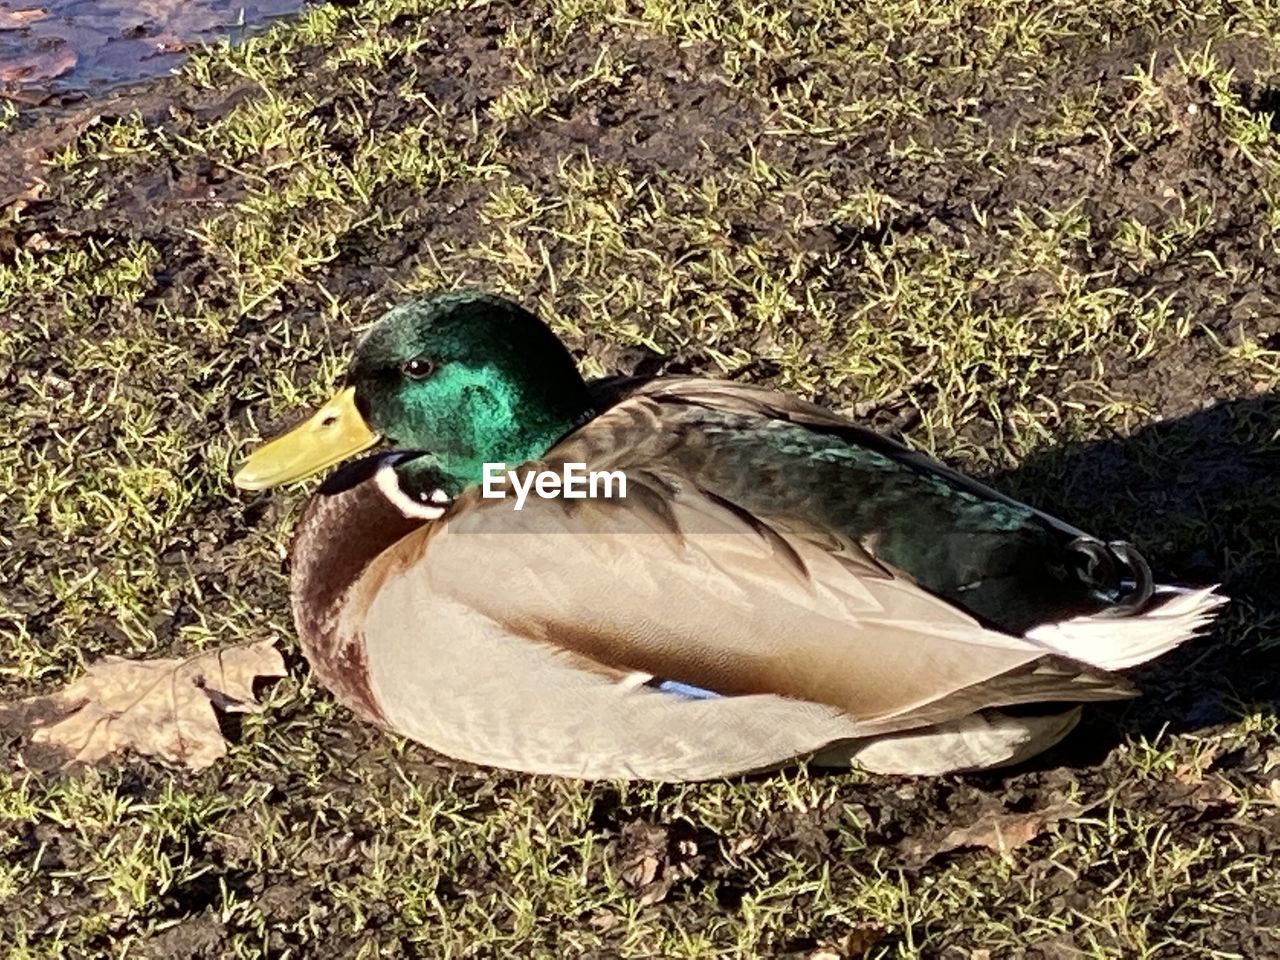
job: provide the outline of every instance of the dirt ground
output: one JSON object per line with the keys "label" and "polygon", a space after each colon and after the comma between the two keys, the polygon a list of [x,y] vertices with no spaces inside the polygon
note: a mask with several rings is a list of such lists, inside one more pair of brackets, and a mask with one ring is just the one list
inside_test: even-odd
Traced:
{"label": "dirt ground", "polygon": [[[263,691],[268,710],[228,725],[232,755],[198,775],[132,757],[99,769],[37,770],[19,729],[0,727],[10,761],[0,779],[0,943],[11,957],[613,956],[1238,957],[1280,957],[1280,593],[1280,276],[1280,9],[1266,3],[946,2],[801,0],[782,9],[689,0],[543,0],[531,4],[389,1],[317,7],[292,26],[192,61],[184,74],[58,114],[21,108],[0,121],[0,432],[0,700],[54,689],[101,655],[166,656],[276,635],[286,650],[291,676]],[[246,448],[330,392],[354,331],[406,291],[477,286],[513,295],[551,321],[591,373],[681,371],[767,383],[856,416],[1104,537],[1132,538],[1163,577],[1222,585],[1234,601],[1211,635],[1136,673],[1144,698],[1096,708],[1058,750],[1003,774],[916,780],[798,770],[726,783],[673,786],[574,783],[473,769],[369,729],[317,688],[292,638],[283,550],[307,490],[241,495],[228,478]],[[1017,849],[946,848],[951,830],[1072,805]]]}

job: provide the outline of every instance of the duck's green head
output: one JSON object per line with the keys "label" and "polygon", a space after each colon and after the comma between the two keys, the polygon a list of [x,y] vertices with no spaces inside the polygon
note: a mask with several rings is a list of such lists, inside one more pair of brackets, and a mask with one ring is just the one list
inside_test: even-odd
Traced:
{"label": "duck's green head", "polygon": [[540,456],[561,436],[592,414],[587,389],[569,353],[552,332],[528,311],[505,299],[477,293],[449,293],[411,300],[390,310],[359,341],[345,378],[347,385],[306,422],[254,451],[234,479],[244,489],[263,489],[311,475],[385,439],[394,447],[426,451],[455,492],[482,479],[484,462],[517,464]]}

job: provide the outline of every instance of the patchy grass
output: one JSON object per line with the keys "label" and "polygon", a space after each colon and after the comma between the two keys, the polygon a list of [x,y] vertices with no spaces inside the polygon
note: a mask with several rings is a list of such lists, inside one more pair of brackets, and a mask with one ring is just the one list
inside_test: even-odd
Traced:
{"label": "patchy grass", "polygon": [[[242,720],[228,761],[197,777],[137,761],[67,776],[10,768],[0,781],[0,940],[13,956],[762,956],[766,955],[1252,957],[1280,954],[1280,737],[1275,716],[1280,494],[1276,486],[1280,372],[1280,151],[1277,144],[1280,4],[1184,0],[1145,7],[1105,0],[770,5],[679,0],[543,0],[530,6],[386,0],[318,8],[271,34],[196,57],[183,76],[97,120],[52,159],[43,192],[0,216],[0,576],[1,686],[7,698],[58,686],[100,655],[166,655],[272,634],[291,638],[281,559],[304,493],[242,497],[228,479],[244,447],[329,392],[354,330],[406,291],[470,285],[511,293],[550,320],[592,373],[664,368],[761,381],[857,415],[1103,535],[1133,536],[1166,576],[1224,583],[1236,601],[1212,635],[1143,674],[1150,695],[1130,706],[1096,708],[1065,746],[1029,770],[919,782],[795,771],[739,782],[671,787],[568,783],[469,769],[365,728],[318,690],[297,654],[264,715]],[[912,864],[899,847],[994,811],[1028,811],[1068,799],[1089,811],[1006,855],[962,851]],[[34,120],[6,112],[5,135]]]}

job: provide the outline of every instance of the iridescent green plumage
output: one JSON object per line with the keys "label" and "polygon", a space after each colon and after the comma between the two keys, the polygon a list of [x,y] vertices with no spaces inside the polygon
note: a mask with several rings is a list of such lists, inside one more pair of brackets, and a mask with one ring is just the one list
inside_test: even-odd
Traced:
{"label": "iridescent green plumage", "polygon": [[458,491],[481,480],[484,462],[520,463],[535,458],[591,413],[591,400],[571,358],[549,330],[516,304],[496,298],[466,293],[450,294],[397,306],[361,339],[346,380],[356,387],[357,405],[371,428],[397,447],[429,451],[451,490]]}

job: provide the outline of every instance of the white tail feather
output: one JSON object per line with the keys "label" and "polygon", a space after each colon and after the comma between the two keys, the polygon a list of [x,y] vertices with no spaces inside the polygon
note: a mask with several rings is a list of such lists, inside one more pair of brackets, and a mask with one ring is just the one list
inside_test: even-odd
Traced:
{"label": "white tail feather", "polygon": [[1215,592],[1216,587],[1195,589],[1158,585],[1148,608],[1140,615],[1124,617],[1083,616],[1060,622],[1037,626],[1026,633],[1026,638],[1045,645],[1062,654],[1106,670],[1119,670],[1134,666],[1164,654],[1194,636],[1214,619],[1217,611],[1228,599]]}

